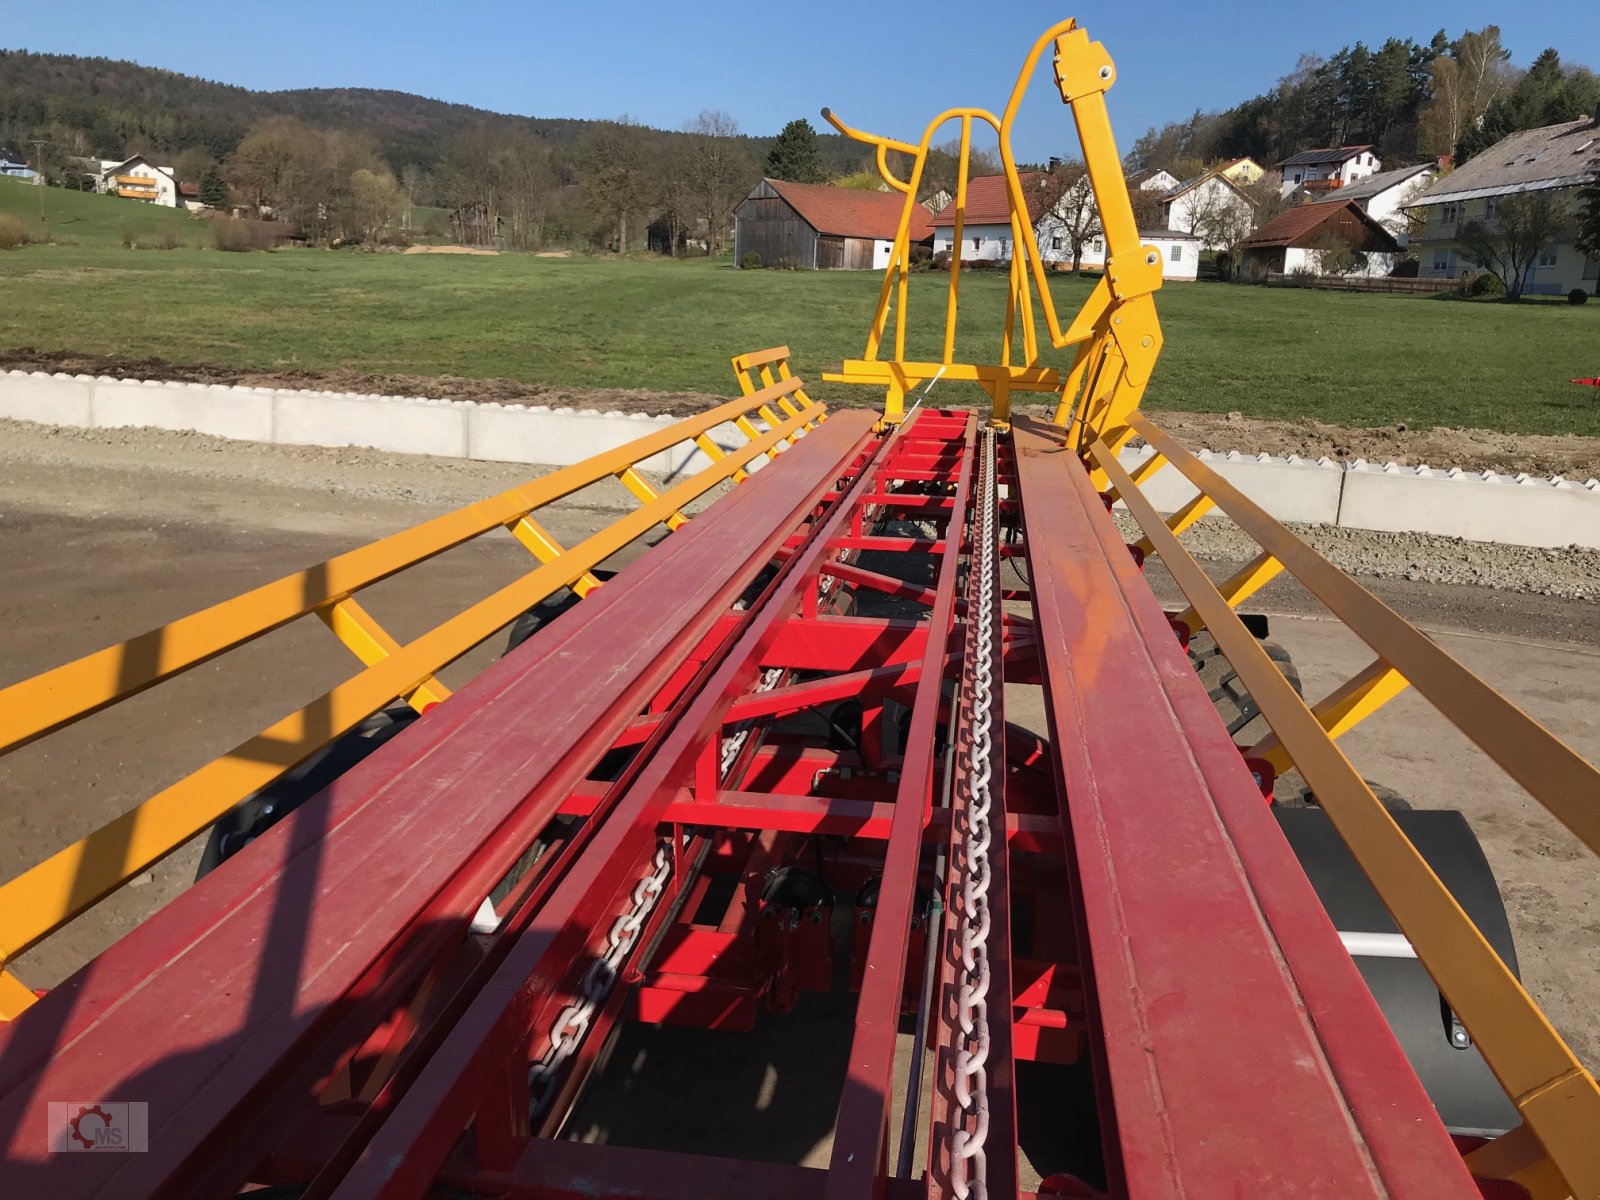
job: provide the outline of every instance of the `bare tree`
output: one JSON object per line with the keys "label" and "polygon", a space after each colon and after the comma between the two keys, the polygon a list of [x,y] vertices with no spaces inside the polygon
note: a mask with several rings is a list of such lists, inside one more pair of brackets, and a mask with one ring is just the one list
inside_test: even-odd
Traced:
{"label": "bare tree", "polygon": [[1041,231],[1048,237],[1060,237],[1065,241],[1074,273],[1080,270],[1084,253],[1092,240],[1103,235],[1102,228],[1090,177],[1082,162],[1069,162],[1061,165],[1047,175],[1045,180],[1044,215],[1040,222]]}
{"label": "bare tree", "polygon": [[684,165],[687,184],[698,212],[707,221],[707,253],[714,255],[719,252],[735,206],[750,188],[756,171],[740,143],[738,121],[722,110],[704,110],[684,128],[689,136]]}
{"label": "bare tree", "polygon": [[1236,278],[1240,272],[1243,244],[1251,234],[1283,209],[1279,176],[1267,174],[1252,184],[1239,186],[1237,194],[1230,192],[1215,196],[1201,208],[1192,231],[1202,239],[1202,244],[1218,254],[1224,278]]}
{"label": "bare tree", "polygon": [[408,209],[404,191],[389,171],[362,167],[351,174],[348,208],[343,223],[348,234],[368,243],[378,242],[391,228],[399,226]]}
{"label": "bare tree", "polygon": [[686,230],[699,206],[699,193],[694,185],[695,167],[693,152],[687,145],[668,145],[664,149],[655,168],[656,188],[653,202],[660,209],[658,219],[667,227],[669,255],[677,256],[684,239]]}
{"label": "bare tree", "polygon": [[646,202],[649,180],[644,143],[638,127],[624,117],[616,121],[595,124],[585,137],[579,153],[583,172],[581,185],[592,210],[615,236],[614,243],[619,253],[627,253],[630,224]]}
{"label": "bare tree", "polygon": [[524,250],[535,249],[543,244],[544,231],[555,183],[548,146],[532,134],[518,133],[507,137],[498,160],[498,186],[501,210],[507,215],[509,240],[513,247]]}
{"label": "bare tree", "polygon": [[1431,98],[1419,116],[1418,148],[1435,157],[1450,154],[1469,128],[1482,117],[1492,101],[1511,83],[1513,73],[1507,62],[1510,53],[1502,46],[1499,26],[1490,25],[1479,31],[1464,33],[1453,46],[1452,53],[1435,58],[1431,67]]}
{"label": "bare tree", "polygon": [[446,191],[451,203],[459,212],[464,210],[473,219],[456,223],[458,229],[468,231],[474,239],[497,240],[500,221],[500,186],[502,141],[490,127],[481,124],[467,127],[453,139],[447,148],[443,166],[446,182]]}
{"label": "bare tree", "polygon": [[1527,276],[1541,252],[1571,228],[1572,216],[1567,195],[1561,189],[1511,194],[1499,201],[1497,218],[1491,221],[1474,220],[1464,223],[1457,232],[1457,242],[1463,257],[1498,276],[1505,287],[1507,300],[1519,300],[1526,286]]}
{"label": "bare tree", "polygon": [[[950,140],[930,148],[924,167],[919,187],[920,199],[926,200],[942,191],[947,192],[952,196],[956,195],[959,171],[959,138]],[[985,148],[973,144],[969,147],[968,178],[999,174],[1002,168],[997,155]]]}

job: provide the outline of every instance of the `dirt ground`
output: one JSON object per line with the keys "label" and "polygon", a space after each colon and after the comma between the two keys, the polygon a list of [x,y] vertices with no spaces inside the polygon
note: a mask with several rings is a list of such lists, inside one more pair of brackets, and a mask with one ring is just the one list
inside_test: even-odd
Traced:
{"label": "dirt ground", "polygon": [[[146,431],[65,431],[0,424],[0,676],[4,685],[529,477],[527,467],[396,456],[361,450],[267,447]],[[354,666],[315,623],[300,622],[7,757],[0,767],[0,879],[9,878],[346,678]],[[1600,988],[1600,884],[1593,859],[1415,697],[1405,697],[1344,743],[1366,775],[1403,793],[1415,807],[1459,807],[1473,821],[1506,897],[1527,983],[1556,1025],[1591,1066],[1600,1061],[1600,1032],[1591,1001]],[[1600,753],[1600,604],[1403,575],[1367,578],[1369,586],[1591,759]],[[510,537],[493,535],[362,593],[366,606],[404,642],[527,568],[528,556]],[[18,961],[18,973],[34,986],[51,986],[189,884],[199,849],[191,845]],[[1296,657],[1310,695],[1320,695],[1371,657],[1291,583],[1279,581],[1262,593],[1258,608],[1274,614],[1274,636]],[[596,493],[565,504],[546,521],[557,538],[570,542],[610,520],[620,496]],[[443,676],[456,687],[499,651],[498,636]],[[1236,548],[1224,538],[1211,548],[1215,571],[1231,570]],[[1425,562],[1432,550],[1406,551]]]}
{"label": "dirt ground", "polygon": [[[1190,447],[1347,461],[1357,459],[1415,465],[1583,479],[1600,476],[1600,439],[1580,436],[1512,435],[1477,429],[1409,429],[1401,425],[1367,429],[1329,424],[1310,418],[1288,421],[1247,418],[1239,413],[1152,412],[1151,418]],[[211,364],[174,363],[163,359],[86,355],[24,348],[0,349],[0,368],[251,386],[318,389],[386,395],[441,397],[506,404],[537,405],[690,416],[726,397],[632,389],[573,389],[532,385],[512,380],[372,373],[350,368],[322,371],[284,369],[258,371]]]}

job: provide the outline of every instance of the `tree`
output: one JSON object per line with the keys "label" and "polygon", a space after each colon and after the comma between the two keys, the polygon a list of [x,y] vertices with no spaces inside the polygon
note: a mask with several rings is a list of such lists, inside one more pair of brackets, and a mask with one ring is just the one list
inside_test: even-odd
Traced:
{"label": "tree", "polygon": [[1073,272],[1080,271],[1084,251],[1095,238],[1104,236],[1089,174],[1083,163],[1074,161],[1061,164],[1047,176],[1044,203],[1045,217],[1041,220],[1042,232],[1048,237],[1060,237],[1065,241]]}
{"label": "tree", "polygon": [[815,130],[806,119],[795,119],[786,124],[769,151],[765,161],[765,173],[767,177],[791,182],[818,183],[826,181],[827,173],[818,150]]}
{"label": "tree", "polygon": [[1366,269],[1367,262],[1365,254],[1356,250],[1334,232],[1329,230],[1318,235],[1308,248],[1310,260],[1316,273],[1327,276],[1342,276]]}
{"label": "tree", "polygon": [[386,170],[374,170],[362,167],[351,174],[347,224],[351,233],[365,243],[375,243],[392,227],[400,224],[406,210],[405,196],[393,175]]}
{"label": "tree", "polygon": [[685,162],[686,182],[697,212],[707,222],[707,253],[713,255],[720,251],[724,234],[729,226],[733,209],[753,183],[750,163],[738,140],[739,123],[725,111],[703,110],[685,129],[688,136]]}
{"label": "tree", "polygon": [[[919,186],[920,199],[925,200],[943,191],[954,197],[958,189],[960,139],[956,138],[931,147],[925,161]],[[1001,167],[998,157],[985,148],[969,145],[968,178],[999,174]],[[871,173],[875,179],[882,180],[873,166]]]}
{"label": "tree", "polygon": [[1512,194],[1499,201],[1497,220],[1474,220],[1464,223],[1457,232],[1457,242],[1461,252],[1468,260],[1498,276],[1505,286],[1507,301],[1519,300],[1526,285],[1527,275],[1540,253],[1571,227],[1572,219],[1567,200],[1558,189]]}
{"label": "tree", "polygon": [[594,213],[609,234],[615,232],[614,244],[619,253],[627,253],[630,224],[646,202],[650,180],[644,145],[639,128],[625,117],[617,121],[597,124],[585,137],[580,152],[582,171],[581,187]]}
{"label": "tree", "polygon": [[215,162],[209,152],[199,147],[189,147],[180,152],[174,161],[173,168],[177,181],[184,183],[198,183],[209,172],[215,168]]}
{"label": "tree", "polygon": [[1202,244],[1216,252],[1225,278],[1237,278],[1241,272],[1243,244],[1253,232],[1279,213],[1285,206],[1281,194],[1281,176],[1275,173],[1266,173],[1254,183],[1238,187],[1243,200],[1236,197],[1232,203],[1211,204],[1204,208],[1194,231],[1202,240]]}
{"label": "tree", "polygon": [[[1591,260],[1600,261],[1600,177],[1580,191],[1576,222],[1577,248]],[[1600,158],[1590,165],[1600,172]],[[1596,294],[1600,296],[1600,279],[1596,280]]]}
{"label": "tree", "polygon": [[219,170],[213,165],[200,177],[198,198],[202,204],[209,208],[220,209],[227,205],[229,197],[227,186]]}
{"label": "tree", "polygon": [[1451,46],[1449,54],[1436,57],[1431,66],[1431,98],[1419,116],[1418,145],[1421,151],[1436,157],[1455,152],[1458,144],[1510,82],[1509,51],[1502,46],[1499,26],[1489,25],[1478,31],[1463,33]]}

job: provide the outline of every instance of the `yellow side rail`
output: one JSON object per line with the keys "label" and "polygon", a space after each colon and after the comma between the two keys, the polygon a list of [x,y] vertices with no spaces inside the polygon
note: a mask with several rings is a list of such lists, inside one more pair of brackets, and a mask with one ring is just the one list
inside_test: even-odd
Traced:
{"label": "yellow side rail", "polygon": [[[1522,1117],[1522,1126],[1467,1156],[1469,1166],[1478,1176],[1513,1180],[1538,1200],[1600,1196],[1600,1088],[1337,746],[1335,739],[1408,687],[1414,688],[1594,852],[1600,853],[1600,771],[1259,507],[1143,415],[1130,411],[1108,436],[1081,431],[1079,448],[1129,509],[1191,606],[1177,618],[1192,632],[1207,627],[1271,727],[1272,734],[1243,753],[1301,774]],[[1234,612],[1238,604],[1281,570],[1289,571],[1378,656],[1371,664],[1311,707],[1297,694]],[[1214,505],[1260,545],[1262,554],[1221,585],[1214,584],[1177,539],[1197,508],[1195,503],[1164,520],[1138,486],[1164,462],[1179,470],[1201,493],[1200,511]],[[1156,452],[1134,475],[1119,463],[1116,451],[1136,434]]]}
{"label": "yellow side rail", "polygon": [[[802,381],[789,377],[600,455],[293,574],[124,642],[0,690],[0,756],[305,616],[315,614],[360,660],[364,669],[326,694],[0,887],[0,968],[173,851],[238,804],[399,696],[420,710],[450,695],[434,675],[563,586],[583,594],[599,584],[591,569],[660,523],[675,529],[687,519],[682,508],[764,456],[770,458],[824,417],[824,406],[808,399],[796,404]],[[497,528],[508,529],[539,561],[537,568],[403,646],[354,599],[357,591]],[[534,518],[535,511],[610,476],[618,478],[640,501],[640,507],[571,548],[563,548]],[[641,462],[690,441],[712,458],[710,465],[659,493],[639,471]],[[11,1020],[35,998],[14,976],[0,969],[0,1020]],[[734,450],[718,445],[710,433],[731,421],[748,439]],[[752,412],[768,423],[764,432],[751,421]]]}

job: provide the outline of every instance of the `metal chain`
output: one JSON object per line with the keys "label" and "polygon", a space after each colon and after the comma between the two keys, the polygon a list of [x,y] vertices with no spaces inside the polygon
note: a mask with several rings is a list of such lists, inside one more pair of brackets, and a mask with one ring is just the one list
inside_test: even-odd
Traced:
{"label": "metal chain", "polygon": [[975,611],[977,655],[973,667],[971,727],[973,736],[968,759],[969,802],[963,814],[963,878],[957,893],[957,917],[963,973],[958,985],[957,1009],[962,1038],[956,1060],[955,1096],[963,1112],[971,1119],[971,1127],[952,1130],[950,1145],[952,1191],[961,1200],[986,1200],[986,1141],[989,1125],[986,1062],[990,1049],[987,998],[991,980],[986,945],[992,921],[987,899],[990,887],[992,715],[994,700],[994,670],[993,651],[997,488],[995,433],[987,428],[983,436],[979,505],[971,559],[977,574]]}
{"label": "metal chain", "polygon": [[530,1117],[536,1123],[556,1096],[561,1069],[576,1052],[590,1026],[596,1010],[603,1004],[619,977],[622,964],[633,947],[646,920],[658,902],[673,868],[669,843],[657,847],[650,873],[644,876],[633,889],[631,910],[617,918],[610,929],[606,952],[592,963],[582,978],[579,998],[561,1010],[554,1023],[546,1053],[529,1069]]}

